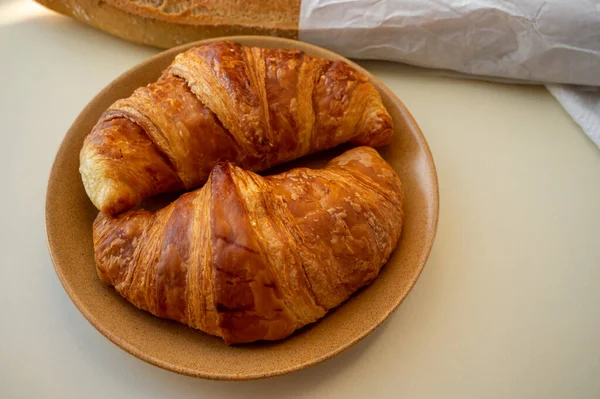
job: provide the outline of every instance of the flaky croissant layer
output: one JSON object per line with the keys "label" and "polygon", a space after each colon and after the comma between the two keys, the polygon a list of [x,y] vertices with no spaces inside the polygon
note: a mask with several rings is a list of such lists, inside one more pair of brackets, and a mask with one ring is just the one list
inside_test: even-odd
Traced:
{"label": "flaky croissant layer", "polygon": [[230,161],[246,169],[256,171],[349,141],[359,145],[378,146],[388,143],[392,134],[392,123],[377,91],[367,78],[343,62],[334,62],[311,56],[301,51],[245,47],[232,42],[224,41],[200,46],[179,54],[157,82],[138,89],[128,98],[117,101],[102,116],[86,139],[80,154],[80,170],[86,191],[98,210],[114,214],[134,206],[144,199],[164,192],[194,188],[204,183],[218,160]]}
{"label": "flaky croissant layer", "polygon": [[346,152],[333,160],[322,170],[298,169],[270,177],[263,177],[228,163],[220,163],[214,168],[206,185],[202,188],[186,194],[156,213],[143,210],[132,210],[116,216],[100,213],[93,226],[95,255],[99,276],[133,304],[157,316],[176,320],[203,331],[223,338],[227,344],[280,339],[290,335],[297,329],[322,317],[330,309],[339,305],[358,289],[375,278],[397,244],[402,228],[402,194],[400,180],[394,171],[373,148],[359,147]]}

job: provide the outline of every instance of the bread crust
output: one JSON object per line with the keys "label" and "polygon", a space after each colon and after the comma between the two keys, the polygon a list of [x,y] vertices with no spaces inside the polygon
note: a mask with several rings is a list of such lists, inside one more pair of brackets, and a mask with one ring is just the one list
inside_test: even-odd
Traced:
{"label": "bread crust", "polygon": [[96,28],[129,41],[164,48],[168,48],[191,42],[215,37],[241,35],[260,35],[280,37],[298,39],[298,21],[300,9],[300,0],[263,1],[259,0],[190,0],[184,1],[166,0],[128,1],[120,0],[35,0],[39,3],[55,11],[78,20]]}

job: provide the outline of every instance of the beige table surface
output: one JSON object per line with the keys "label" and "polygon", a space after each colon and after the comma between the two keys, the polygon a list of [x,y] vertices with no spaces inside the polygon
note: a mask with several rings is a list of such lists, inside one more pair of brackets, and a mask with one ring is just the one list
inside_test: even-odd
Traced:
{"label": "beige table surface", "polygon": [[243,383],[199,380],[174,374],[142,362],[110,343],[80,315],[61,287],[48,257],[44,227],[44,198],[50,166],[63,135],[85,104],[114,77],[157,51],[127,43],[23,1],[9,2],[0,3],[0,244],[0,398],[188,398],[273,397],[534,398],[600,398],[600,151],[584,135],[543,87],[521,87],[427,76],[422,71],[389,63],[363,62],[407,104],[429,141],[439,172],[441,207],[438,235],[425,271],[404,304],[378,330],[342,355],[311,368],[282,377]]}

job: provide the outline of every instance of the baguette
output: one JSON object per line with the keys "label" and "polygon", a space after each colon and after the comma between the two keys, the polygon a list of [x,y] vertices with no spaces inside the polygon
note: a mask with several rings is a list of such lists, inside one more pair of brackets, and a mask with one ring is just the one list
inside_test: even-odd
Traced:
{"label": "baguette", "polygon": [[72,0],[35,0],[50,9],[83,22],[101,30],[129,41],[164,48],[168,48],[191,42],[214,37],[240,35],[259,35],[274,36],[297,39],[298,35],[298,22],[300,10],[300,0],[278,0],[272,1],[252,0]]}

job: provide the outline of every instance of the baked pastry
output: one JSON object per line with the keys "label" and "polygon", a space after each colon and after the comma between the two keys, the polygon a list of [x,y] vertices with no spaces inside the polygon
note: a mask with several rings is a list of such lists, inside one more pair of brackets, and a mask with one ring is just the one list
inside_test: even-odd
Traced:
{"label": "baked pastry", "polygon": [[208,38],[237,35],[262,35],[283,37],[297,39],[298,35],[300,8],[300,0],[278,0],[274,1],[254,0],[35,0],[39,3],[51,9],[111,34],[130,41],[165,48],[171,47]]}
{"label": "baked pastry", "polygon": [[399,240],[403,221],[401,183],[395,172],[371,147],[360,147],[348,151],[333,160],[321,171],[301,168],[270,177],[263,177],[226,162],[217,163],[205,187],[183,195],[168,206],[154,213],[146,210],[131,210],[116,216],[100,213],[93,225],[95,256],[99,276],[133,304],[157,316],[176,320],[207,333],[222,337],[227,344],[279,339],[289,336],[297,329],[324,316],[328,310],[339,305],[358,289],[374,280]]}
{"label": "baked pastry", "polygon": [[244,47],[233,42],[223,41],[196,47],[179,54],[157,82],[138,89],[127,99],[118,100],[104,113],[85,141],[80,156],[80,171],[87,194],[99,210],[109,213],[117,213],[134,206],[144,199],[163,192],[194,188],[204,183],[218,160],[231,161],[245,169],[256,171],[349,141],[359,145],[378,146],[388,143],[392,134],[392,122],[375,87],[367,78],[343,62],[334,62],[310,56],[301,51]]}

